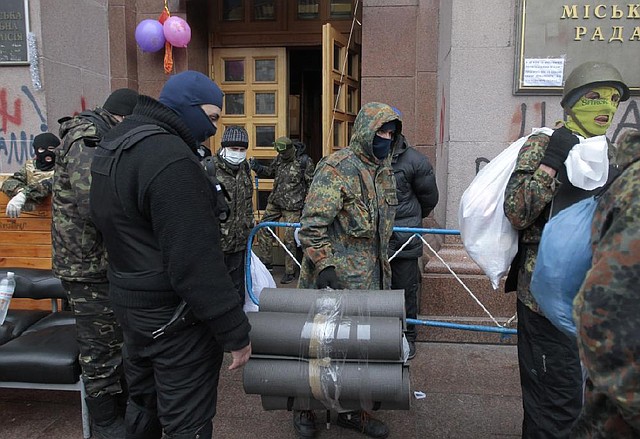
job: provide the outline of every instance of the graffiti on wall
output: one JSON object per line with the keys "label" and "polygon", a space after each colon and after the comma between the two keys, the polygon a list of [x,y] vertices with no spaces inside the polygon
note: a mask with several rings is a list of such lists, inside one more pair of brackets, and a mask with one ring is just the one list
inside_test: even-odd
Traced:
{"label": "graffiti on wall", "polygon": [[[521,103],[518,109],[513,113],[510,130],[510,138],[514,141],[530,132],[526,127],[542,127],[547,126],[546,102],[535,102],[532,111],[528,111],[529,109],[526,103]],[[627,105],[618,123],[611,126],[608,132],[610,136],[611,141],[615,143],[621,134],[628,129],[636,129],[640,130],[640,110],[637,100],[630,100]],[[480,156],[475,159],[476,174],[479,172],[483,165],[489,162],[488,158]]]}
{"label": "graffiti on wall", "polygon": [[[33,94],[27,86],[23,85],[18,93],[13,95],[7,88],[0,88],[0,172],[6,172],[10,169],[16,169],[34,157],[32,143],[35,136],[49,130],[45,116]],[[24,126],[30,112],[36,115],[40,125],[34,130],[33,123],[28,127]],[[86,102],[83,95],[80,99],[80,110],[72,112],[75,116],[86,109]]]}

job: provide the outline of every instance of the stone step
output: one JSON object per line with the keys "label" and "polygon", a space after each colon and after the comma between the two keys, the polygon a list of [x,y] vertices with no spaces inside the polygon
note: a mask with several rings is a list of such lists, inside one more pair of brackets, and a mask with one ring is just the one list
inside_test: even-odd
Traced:
{"label": "stone step", "polygon": [[[426,320],[430,320],[471,325],[478,325],[496,327],[495,323],[472,296],[469,290],[501,325],[513,318],[509,327],[515,328],[517,322],[513,317],[516,312],[516,294],[504,294],[504,279],[497,290],[493,290],[490,281],[468,255],[460,242],[444,243],[438,250],[438,259],[426,247],[422,262],[423,266],[422,288],[419,300],[419,316],[429,316]],[[484,343],[514,343],[516,338],[495,333],[419,326],[419,341],[434,341]],[[459,278],[458,280],[439,258],[443,260]]]}

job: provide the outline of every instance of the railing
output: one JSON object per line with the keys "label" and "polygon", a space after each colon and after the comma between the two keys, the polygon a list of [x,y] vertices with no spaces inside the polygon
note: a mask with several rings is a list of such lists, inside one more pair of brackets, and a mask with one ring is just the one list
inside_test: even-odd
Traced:
{"label": "railing", "polygon": [[[496,326],[470,325],[428,320],[412,319],[407,319],[407,323],[417,325],[481,332],[499,333],[505,335],[513,335],[517,334],[517,329],[505,327],[514,320],[515,316],[511,317],[504,325],[499,323],[479,300],[453,271],[445,261],[441,259],[437,253],[424,239],[422,235],[426,234],[445,235],[460,235],[459,230],[449,229],[417,228],[395,227],[392,229],[397,232],[407,232],[413,234],[394,255],[390,256],[390,260],[394,258],[412,239],[418,237],[449,270],[458,281],[490,317]],[[247,293],[254,304],[259,305],[259,299],[254,295],[251,274],[251,251],[254,239],[257,233],[263,228],[269,228],[270,232],[288,254],[291,257],[300,265],[294,255],[290,254],[278,237],[271,229],[273,227],[291,227],[296,228],[300,227],[300,223],[274,222],[263,222],[255,226],[252,230],[248,238],[245,265],[245,277]]]}

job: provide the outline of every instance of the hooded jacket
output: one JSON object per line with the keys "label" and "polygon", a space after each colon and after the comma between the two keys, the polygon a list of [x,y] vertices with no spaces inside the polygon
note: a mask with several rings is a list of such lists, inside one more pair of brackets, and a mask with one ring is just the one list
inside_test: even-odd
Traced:
{"label": "hooded jacket", "polygon": [[53,184],[52,209],[52,264],[55,275],[66,281],[85,282],[106,282],[107,258],[102,236],[96,228],[90,216],[89,195],[91,182],[90,165],[98,142],[118,122],[109,112],[101,108],[83,112],[77,116],[60,119],[59,136],[63,143],[56,149]]}
{"label": "hooded jacket", "polygon": [[[176,305],[183,300],[189,305],[196,317],[210,326],[217,341],[228,350],[237,350],[249,344],[248,332],[250,328],[237,292],[224,264],[214,190],[193,151],[197,143],[180,117],[170,108],[147,96],[140,96],[132,115],[107,134],[101,143],[92,163],[91,212],[97,226],[103,234],[109,255],[110,300],[121,307],[146,308]],[[143,126],[160,127],[164,131],[133,143],[129,140],[133,132]]]}
{"label": "hooded jacket", "polygon": [[[438,201],[439,195],[435,177],[432,166],[427,157],[422,154],[409,145],[404,136],[400,134],[397,139],[392,159],[392,163],[397,189],[398,205],[396,211],[394,226],[399,227],[422,228],[422,219],[427,217],[435,207]],[[422,241],[414,237],[395,258],[410,259],[421,257],[423,250]],[[389,256],[393,255],[414,234],[399,232],[393,232],[389,245]]]}
{"label": "hooded jacket", "polygon": [[390,156],[381,161],[373,155],[372,142],[377,130],[386,122],[398,120],[397,134],[401,134],[401,123],[397,115],[390,106],[380,103],[370,103],[363,106],[354,122],[354,132],[349,146],[328,156],[318,164],[302,214],[299,236],[304,252],[299,283],[299,288],[314,288],[318,273],[327,267],[334,266],[338,277],[348,289],[385,289],[391,286],[391,272],[387,252],[392,230],[397,198]]}
{"label": "hooded jacket", "polygon": [[640,131],[622,138],[615,157],[621,173],[601,196],[597,206],[592,224],[592,265],[574,301],[574,317],[578,333],[578,343],[582,364],[586,367],[589,377],[583,410],[572,431],[572,438],[614,437],[619,438],[640,437],[640,341],[640,303],[638,291],[638,281],[640,274],[640,202]]}

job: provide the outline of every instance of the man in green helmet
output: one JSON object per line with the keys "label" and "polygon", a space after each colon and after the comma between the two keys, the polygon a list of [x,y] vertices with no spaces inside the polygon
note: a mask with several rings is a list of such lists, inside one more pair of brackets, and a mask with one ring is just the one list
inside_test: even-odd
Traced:
{"label": "man in green helmet", "polygon": [[[549,218],[568,206],[601,190],[587,191],[575,187],[569,182],[564,162],[573,146],[579,143],[577,135],[588,138],[605,134],[611,124],[619,103],[629,98],[629,89],[616,68],[604,62],[587,62],[575,68],[566,79],[561,104],[567,116],[566,122],[557,127],[551,136],[536,134],[530,136],[521,149],[505,192],[504,212],[511,223],[519,232],[519,248],[506,281],[505,290],[517,292],[518,334],[518,353],[524,413],[522,438],[568,438],[571,427],[581,410],[583,381],[576,340],[565,335],[542,314],[529,289],[543,227]],[[609,169],[609,180],[616,174],[614,166]],[[613,162],[613,152],[610,146],[609,159]]]}

